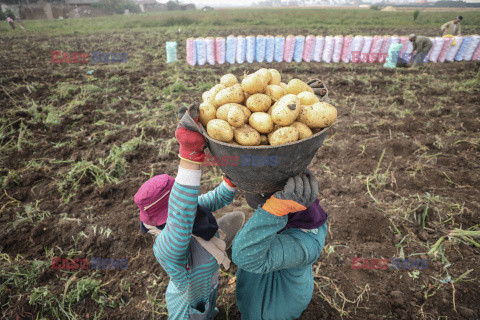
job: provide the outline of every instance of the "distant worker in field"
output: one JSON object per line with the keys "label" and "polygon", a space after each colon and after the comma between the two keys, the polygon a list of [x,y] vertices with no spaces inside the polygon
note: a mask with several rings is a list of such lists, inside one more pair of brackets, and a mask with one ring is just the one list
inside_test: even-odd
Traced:
{"label": "distant worker in field", "polygon": [[442,36],[450,35],[453,36],[461,36],[461,28],[460,24],[463,19],[463,17],[462,16],[458,16],[455,20],[447,22],[441,26]]}
{"label": "distant worker in field", "polygon": [[13,30],[14,28],[15,30],[15,27],[13,19],[9,17],[7,17],[7,22],[9,23]]}
{"label": "distant worker in field", "polygon": [[433,44],[431,40],[427,37],[423,36],[418,36],[415,34],[410,34],[409,39],[410,43],[411,41],[413,45],[413,51],[411,52],[415,52],[415,53],[412,59],[412,68],[414,68],[420,65],[424,62],[425,58],[428,54]]}

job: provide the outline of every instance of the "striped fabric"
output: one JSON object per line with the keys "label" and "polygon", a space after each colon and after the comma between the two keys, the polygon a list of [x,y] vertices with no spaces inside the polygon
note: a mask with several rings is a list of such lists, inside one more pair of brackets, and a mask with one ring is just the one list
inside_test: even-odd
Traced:
{"label": "striped fabric", "polygon": [[218,282],[218,263],[191,235],[198,204],[212,211],[215,211],[232,202],[235,192],[223,182],[215,189],[199,197],[199,180],[191,185],[183,182],[189,179],[178,179],[181,174],[180,170],[172,190],[169,201],[169,213],[165,229],[156,239],[154,245],[154,253],[157,259],[171,279],[166,292],[166,301],[170,319],[190,319],[195,320],[212,319],[215,306]]}

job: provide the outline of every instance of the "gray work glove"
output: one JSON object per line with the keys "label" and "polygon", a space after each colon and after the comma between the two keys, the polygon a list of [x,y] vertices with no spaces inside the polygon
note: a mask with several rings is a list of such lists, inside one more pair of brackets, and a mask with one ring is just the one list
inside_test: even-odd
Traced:
{"label": "gray work glove", "polygon": [[177,128],[181,127],[185,127],[186,129],[191,131],[200,132],[198,126],[199,108],[199,104],[197,103],[193,103],[195,104],[191,104],[188,108],[183,106],[179,108],[178,115],[178,119],[180,120],[178,125]]}
{"label": "gray work glove", "polygon": [[317,199],[319,188],[316,178],[308,170],[307,173],[292,177],[289,178],[283,190],[275,192],[273,196],[268,199],[262,207],[266,211],[277,216],[284,216],[290,213],[301,211],[307,208]]}

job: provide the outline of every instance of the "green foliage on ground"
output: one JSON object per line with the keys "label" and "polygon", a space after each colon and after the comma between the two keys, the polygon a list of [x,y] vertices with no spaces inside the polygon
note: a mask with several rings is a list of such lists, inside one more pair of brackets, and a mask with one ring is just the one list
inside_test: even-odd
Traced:
{"label": "green foliage on ground", "polygon": [[[259,27],[266,32],[271,31],[289,32],[295,29],[307,29],[311,32],[323,34],[327,32],[343,33],[352,32],[359,32],[374,35],[380,30],[384,32],[386,28],[409,28],[436,29],[454,16],[463,15],[462,30],[465,34],[478,30],[480,23],[480,15],[477,10],[464,10],[460,9],[444,12],[421,11],[421,18],[412,21],[412,11],[408,10],[403,11],[387,12],[376,10],[319,8],[319,9],[248,9],[241,9],[219,10],[204,12],[197,11],[175,12],[161,12],[76,19],[52,20],[36,20],[26,21],[27,30],[49,33],[65,34],[92,33],[133,30],[142,30],[152,28],[172,28],[173,33],[177,31],[179,27],[185,32],[198,31],[206,31],[219,26],[226,32],[244,33]],[[106,4],[111,4],[113,0],[104,0]],[[116,0],[114,8],[121,3]]]}

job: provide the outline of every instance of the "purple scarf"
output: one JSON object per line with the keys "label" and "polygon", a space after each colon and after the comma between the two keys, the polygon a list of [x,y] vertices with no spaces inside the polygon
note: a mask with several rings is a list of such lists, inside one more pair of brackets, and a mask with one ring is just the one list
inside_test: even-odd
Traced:
{"label": "purple scarf", "polygon": [[319,205],[319,201],[318,199],[305,210],[293,213],[288,214],[288,221],[286,225],[280,232],[286,229],[291,228],[310,229],[314,229],[318,228],[324,224],[327,220],[327,216],[323,208]]}

